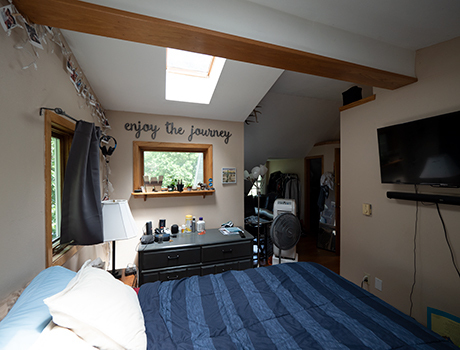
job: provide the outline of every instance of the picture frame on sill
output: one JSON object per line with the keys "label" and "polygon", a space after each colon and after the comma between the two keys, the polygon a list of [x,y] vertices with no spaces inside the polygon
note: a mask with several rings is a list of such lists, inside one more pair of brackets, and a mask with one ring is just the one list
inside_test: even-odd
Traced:
{"label": "picture frame on sill", "polygon": [[236,168],[234,167],[226,167],[222,168],[222,184],[235,184],[237,183],[236,176]]}

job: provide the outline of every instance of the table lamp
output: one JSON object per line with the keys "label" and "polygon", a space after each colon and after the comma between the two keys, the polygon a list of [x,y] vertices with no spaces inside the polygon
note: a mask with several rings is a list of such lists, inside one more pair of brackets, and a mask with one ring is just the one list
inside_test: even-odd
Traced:
{"label": "table lamp", "polygon": [[102,202],[103,230],[104,242],[108,242],[112,241],[112,275],[116,278],[121,278],[121,273],[115,269],[115,241],[133,238],[137,236],[137,227],[128,204],[127,200],[107,200]]}

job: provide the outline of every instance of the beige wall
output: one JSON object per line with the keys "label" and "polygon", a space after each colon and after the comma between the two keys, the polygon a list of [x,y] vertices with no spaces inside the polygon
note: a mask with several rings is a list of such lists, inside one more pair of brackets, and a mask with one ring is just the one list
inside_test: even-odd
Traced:
{"label": "beige wall", "polygon": [[[175,223],[182,225],[185,221],[185,215],[203,216],[206,223],[206,228],[217,228],[222,223],[230,220],[240,226],[244,225],[243,192],[243,153],[244,147],[243,130],[243,123],[230,122],[159,115],[109,111],[107,115],[113,128],[108,133],[116,138],[118,145],[110,161],[111,174],[109,179],[115,189],[110,199],[127,199],[131,208],[138,227],[139,237],[142,233],[142,229],[147,221],[151,221],[156,228],[160,219],[165,219],[168,227]],[[135,199],[131,196],[133,181],[132,173],[133,153],[132,141],[155,141],[189,143],[188,138],[192,126],[196,128],[208,128],[227,131],[232,134],[226,145],[225,138],[213,137],[194,136],[191,143],[198,143],[213,144],[213,176],[216,192],[209,196],[157,198],[149,198],[145,201],[139,198]],[[135,248],[139,242],[138,238],[129,240],[117,242],[116,263],[117,268],[125,267],[129,263],[135,261],[136,255]],[[135,132],[124,130],[125,123],[138,123],[140,120],[142,125],[147,124],[157,125],[160,129],[157,134],[155,140],[151,140],[151,133],[142,132],[139,138],[135,137]],[[222,185],[221,169],[225,167],[237,167],[237,184]],[[187,131],[182,135],[170,135],[166,133],[165,122],[172,122],[176,128],[181,127]]]}
{"label": "beige wall", "polygon": [[[31,56],[23,50],[14,49],[14,45],[24,40],[25,32],[16,27],[9,36],[1,30],[0,37],[0,103],[1,107],[0,148],[1,179],[0,186],[0,221],[1,225],[0,242],[0,300],[9,293],[21,287],[45,267],[44,174],[44,118],[39,115],[39,107],[60,107],[75,118],[94,121],[89,110],[76,92],[65,69],[65,61],[58,47],[52,43],[43,50],[37,49],[40,57],[37,61],[38,69],[30,68],[23,71],[22,66],[31,63]],[[95,257],[92,247],[77,258],[69,262],[69,266],[78,269],[82,259]]]}
{"label": "beige wall", "polygon": [[[376,128],[444,113],[460,109],[460,37],[448,42],[421,50],[417,54],[416,62],[418,82],[394,91],[376,89],[376,101],[342,112],[341,121],[342,221],[341,260],[341,275],[359,285],[365,272],[371,275],[370,291],[404,312],[409,313],[409,297],[413,280],[414,225],[416,218],[416,202],[392,200],[386,198],[386,191],[414,192],[413,186],[381,184],[380,179]],[[435,206],[420,205],[418,215],[417,256],[417,282],[415,287],[413,316],[426,325],[427,306],[460,316],[460,279],[454,268]],[[456,260],[460,264],[460,206],[440,205]],[[420,186],[419,190],[423,193],[441,192],[456,195],[460,194],[458,189],[439,191],[426,186]],[[373,211],[370,217],[362,215],[362,203],[371,203]],[[382,293],[374,288],[374,277],[384,280]]]}

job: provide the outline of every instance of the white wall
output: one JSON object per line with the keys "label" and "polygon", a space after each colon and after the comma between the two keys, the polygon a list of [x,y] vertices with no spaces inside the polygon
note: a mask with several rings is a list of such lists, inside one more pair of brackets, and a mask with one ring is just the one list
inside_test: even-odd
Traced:
{"label": "white wall", "polygon": [[[244,131],[242,122],[230,122],[169,116],[149,114],[109,111],[107,115],[113,128],[108,133],[116,138],[118,144],[116,150],[110,160],[111,174],[109,178],[114,188],[114,192],[110,195],[110,199],[127,199],[131,208],[139,230],[139,237],[142,233],[142,229],[147,221],[151,221],[156,228],[160,219],[165,219],[168,227],[174,224],[185,224],[185,215],[203,216],[206,223],[206,228],[218,228],[220,224],[230,220],[240,226],[244,226],[243,172]],[[194,136],[191,143],[213,144],[213,174],[215,193],[204,198],[201,196],[187,197],[149,198],[145,201],[141,198],[133,198],[131,194],[133,190],[133,141],[152,141],[189,143],[188,138],[192,126],[196,128],[208,128],[228,131],[231,135],[226,145],[224,138],[213,137]],[[135,262],[136,256],[136,247],[140,239],[129,240],[117,242],[116,261],[116,268],[126,267],[127,263]],[[139,123],[156,125],[160,128],[154,141],[151,137],[151,133],[142,132],[139,138],[135,137],[135,132],[124,130],[125,123]],[[221,169],[225,167],[237,167],[237,184],[222,185]],[[165,122],[172,122],[176,128],[181,127],[187,131],[182,135],[170,135],[165,132]]]}
{"label": "white wall", "polygon": [[[23,41],[25,33],[19,28],[15,28],[10,37],[1,29],[0,36],[0,103],[1,107],[0,150],[1,178],[0,185],[0,220],[1,224],[0,243],[0,298],[21,287],[45,267],[45,228],[44,207],[45,203],[44,160],[44,117],[39,115],[39,107],[59,107],[75,118],[94,122],[89,109],[84,105],[84,101],[78,96],[65,69],[65,61],[56,45],[45,46],[45,50],[39,50],[38,71],[32,67],[23,71],[22,66],[31,63],[31,56],[23,50],[14,49],[14,45]],[[74,259],[68,264],[77,270],[81,261]],[[88,254],[82,254],[82,258],[93,258],[91,247]]]}
{"label": "white wall", "polygon": [[[394,91],[375,90],[377,100],[341,113],[342,225],[341,256],[341,275],[359,285],[365,272],[371,275],[371,291],[405,313],[409,313],[409,297],[413,280],[414,225],[416,218],[416,202],[392,200],[386,198],[386,191],[414,192],[413,186],[381,184],[380,179],[376,128],[398,123],[460,110],[460,38],[459,38],[418,51],[416,62],[418,82]],[[418,216],[417,257],[417,282],[415,287],[413,316],[426,325],[427,306],[460,316],[460,279],[453,266],[436,207],[420,205]],[[460,223],[460,208],[456,206],[440,205],[450,240],[458,265],[460,262],[460,237],[458,228]],[[458,195],[460,191],[456,189],[438,191],[426,186],[420,186],[420,192],[425,193],[439,192]],[[368,217],[362,214],[362,203],[372,203],[372,216]],[[382,293],[374,288],[374,276],[384,281]]]}

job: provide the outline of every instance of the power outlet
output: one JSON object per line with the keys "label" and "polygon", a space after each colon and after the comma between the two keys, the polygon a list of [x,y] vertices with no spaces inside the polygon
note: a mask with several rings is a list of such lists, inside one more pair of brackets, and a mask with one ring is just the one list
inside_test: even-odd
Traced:
{"label": "power outlet", "polygon": [[363,203],[362,208],[363,215],[367,216],[371,216],[372,214],[372,205],[368,203]]}
{"label": "power outlet", "polygon": [[365,273],[363,277],[363,281],[362,279],[363,283],[364,283],[368,285],[370,284],[370,274],[366,273]]}

